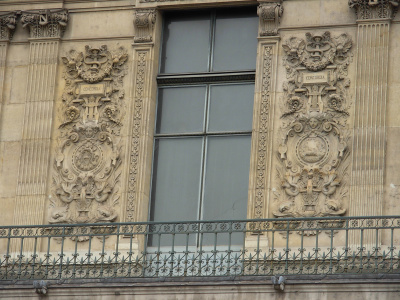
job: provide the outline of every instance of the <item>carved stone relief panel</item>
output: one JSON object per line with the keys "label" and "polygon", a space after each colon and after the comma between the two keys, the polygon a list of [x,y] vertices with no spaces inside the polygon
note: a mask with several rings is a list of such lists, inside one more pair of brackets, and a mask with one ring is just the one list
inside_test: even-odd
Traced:
{"label": "carved stone relief panel", "polygon": [[98,48],[86,46],[84,53],[72,50],[62,60],[65,66],[64,76],[66,85],[62,98],[61,116],[57,149],[54,165],[52,193],[48,222],[53,223],[78,223],[111,222],[118,218],[115,208],[119,198],[120,175],[121,171],[121,150],[120,133],[125,110],[123,101],[124,93],[122,80],[126,73],[127,52],[122,47],[114,51],[109,51],[106,45]]}
{"label": "carved stone relief panel", "polygon": [[332,38],[330,32],[326,32],[321,35],[317,34],[307,33],[305,38],[291,37],[282,44],[285,53],[284,62],[288,81],[283,84],[284,96],[281,105],[281,113],[282,125],[279,131],[280,140],[278,154],[279,162],[277,171],[280,189],[276,193],[275,206],[272,213],[277,217],[316,217],[342,215],[347,211],[342,204],[348,193],[348,182],[347,173],[349,162],[349,130],[347,122],[349,115],[350,102],[349,91],[350,81],[347,77],[347,69],[352,57],[350,51],[352,47],[352,39],[345,33]]}

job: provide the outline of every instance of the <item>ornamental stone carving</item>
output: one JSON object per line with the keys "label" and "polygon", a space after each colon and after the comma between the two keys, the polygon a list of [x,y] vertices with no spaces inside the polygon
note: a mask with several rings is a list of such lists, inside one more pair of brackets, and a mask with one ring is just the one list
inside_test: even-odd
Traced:
{"label": "ornamental stone carving", "polygon": [[17,12],[11,12],[6,14],[0,15],[0,40],[11,40],[14,32],[16,28],[17,18]]}
{"label": "ornamental stone carving", "polygon": [[283,1],[278,1],[276,2],[261,3],[258,7],[257,13],[260,18],[261,24],[260,36],[272,36],[277,35],[278,31],[278,27],[280,20],[280,18],[283,14],[283,5],[280,3]]}
{"label": "ornamental stone carving", "polygon": [[65,9],[60,9],[56,10],[41,10],[34,12],[23,12],[22,15],[21,21],[23,25],[23,28],[28,28],[30,33],[30,38],[58,38],[62,37],[68,22],[68,11]]}
{"label": "ornamental stone carving", "polygon": [[284,65],[286,69],[288,81],[283,84],[284,100],[281,106],[283,124],[280,129],[279,161],[278,174],[280,189],[276,194],[276,205],[273,214],[277,217],[310,217],[343,215],[346,210],[342,204],[348,193],[347,181],[348,155],[349,130],[347,123],[350,104],[348,92],[350,81],[347,77],[347,69],[352,57],[350,51],[352,44],[351,38],[345,33],[333,38],[328,31],[320,35],[306,33],[306,39],[291,37],[282,44],[285,52]]}
{"label": "ornamental stone carving", "polygon": [[117,219],[116,205],[120,196],[119,190],[120,182],[121,150],[120,133],[124,113],[122,80],[126,73],[127,52],[122,48],[110,52],[106,46],[96,47],[86,46],[84,53],[72,50],[62,60],[65,66],[64,77],[66,81],[66,87],[62,97],[61,122],[53,175],[52,198],[50,206],[49,223],[80,223],[111,222]]}
{"label": "ornamental stone carving", "polygon": [[156,9],[141,9],[135,11],[134,16],[134,22],[135,32],[134,43],[141,43],[152,42],[153,38],[153,28],[156,21]]}
{"label": "ornamental stone carving", "polygon": [[349,4],[350,8],[354,8],[356,12],[357,17],[359,20],[374,19],[391,19],[397,11],[399,4],[400,0],[349,0]]}

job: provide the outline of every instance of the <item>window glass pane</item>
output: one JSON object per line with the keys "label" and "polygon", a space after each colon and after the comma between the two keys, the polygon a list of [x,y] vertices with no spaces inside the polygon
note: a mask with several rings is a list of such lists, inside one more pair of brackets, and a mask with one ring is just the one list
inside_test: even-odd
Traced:
{"label": "window glass pane", "polygon": [[202,138],[165,138],[155,140],[155,147],[152,190],[151,221],[177,221],[196,220],[198,217],[198,210],[202,153]]}
{"label": "window glass pane", "polygon": [[[251,136],[234,136],[226,137],[216,136],[207,138],[207,149],[203,203],[203,220],[226,220],[245,219],[247,214],[247,205],[249,178],[249,171]],[[242,244],[242,234],[237,233],[232,235],[232,244]],[[223,244],[228,242],[229,235],[219,234],[218,244]],[[204,245],[213,243],[213,236],[208,234],[203,237]]]}
{"label": "window glass pane", "polygon": [[210,42],[210,13],[179,12],[165,17],[163,38],[161,66],[161,73],[177,73],[206,72],[208,69],[208,62]]}
{"label": "window glass pane", "polygon": [[254,96],[254,84],[246,84],[214,85],[210,87],[210,95],[208,132],[229,131],[251,131],[252,127],[252,119]]}
{"label": "window glass pane", "polygon": [[204,115],[205,107],[206,87],[200,87],[167,88],[160,88],[158,97],[157,120],[156,133],[179,133],[200,132],[204,132]]}
{"label": "window glass pane", "polygon": [[238,70],[244,70],[255,69],[256,63],[257,46],[258,26],[258,18],[256,14],[256,8],[252,8],[252,13],[243,12],[244,9],[236,9],[231,11],[217,12],[215,34],[214,58],[213,63],[213,71]]}
{"label": "window glass pane", "polygon": [[246,218],[249,178],[250,147],[251,141],[251,135],[247,136],[234,136],[226,137],[216,136],[207,138],[207,146],[205,178],[203,202],[203,220],[217,220],[240,219]]}

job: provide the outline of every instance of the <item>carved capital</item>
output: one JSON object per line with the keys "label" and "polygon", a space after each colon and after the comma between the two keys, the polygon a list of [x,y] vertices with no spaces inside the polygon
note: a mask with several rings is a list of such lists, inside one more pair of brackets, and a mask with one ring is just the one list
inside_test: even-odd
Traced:
{"label": "carved capital", "polygon": [[153,38],[153,31],[154,25],[156,21],[156,9],[140,9],[135,11],[134,16],[134,22],[135,32],[134,43],[141,43],[152,42]]}
{"label": "carved capital", "polygon": [[58,38],[62,37],[68,22],[68,11],[65,9],[60,9],[58,10],[41,10],[33,12],[23,12],[21,20],[24,28],[28,28],[31,38]]}
{"label": "carved capital", "polygon": [[278,27],[280,18],[283,14],[283,6],[280,1],[275,2],[261,3],[258,8],[257,13],[260,18],[261,24],[261,29],[260,36],[273,36],[278,34]]}
{"label": "carved capital", "polygon": [[9,12],[9,13],[1,15],[0,16],[0,40],[11,40],[12,37],[16,27],[17,17],[17,12]]}
{"label": "carved capital", "polygon": [[349,0],[349,4],[350,8],[354,8],[357,16],[357,20],[380,19],[389,19],[393,18],[398,8],[400,0]]}

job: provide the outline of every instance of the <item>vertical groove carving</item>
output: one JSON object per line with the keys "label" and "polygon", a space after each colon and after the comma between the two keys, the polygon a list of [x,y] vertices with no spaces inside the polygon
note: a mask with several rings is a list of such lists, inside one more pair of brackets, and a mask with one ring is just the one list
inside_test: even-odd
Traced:
{"label": "vertical groove carving", "polygon": [[[356,77],[357,75],[357,82],[355,106],[355,116],[353,134],[352,182],[350,210],[352,216],[382,215],[383,193],[383,180],[385,168],[384,158],[386,149],[385,145],[386,133],[386,119],[387,85],[389,34],[389,22],[368,24],[358,24],[358,48]],[[375,232],[365,231],[364,236],[364,245],[380,245],[380,237],[376,241]],[[354,231],[351,236],[350,244],[354,245],[360,238]]]}
{"label": "vertical groove carving", "polygon": [[[26,102],[21,149],[20,163],[18,177],[16,202],[14,214],[14,224],[41,224],[43,220],[44,206],[46,198],[46,185],[48,178],[48,171],[50,151],[50,143],[52,120],[53,103],[55,83],[55,73],[57,66],[57,60],[59,43],[56,39],[49,41],[32,41],[30,45],[30,65],[28,71],[28,81],[26,93]],[[33,247],[33,245],[25,245],[28,247]]]}
{"label": "vertical groove carving", "polygon": [[3,93],[4,89],[3,88],[4,84],[5,72],[6,56],[7,54],[8,42],[0,42],[0,120],[2,117],[2,111],[3,97]]}

